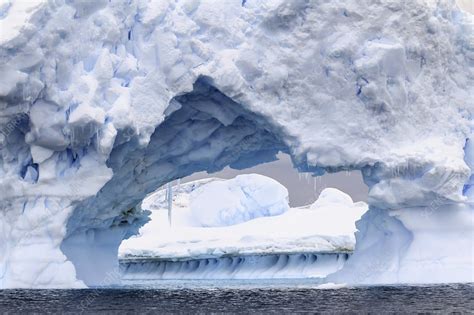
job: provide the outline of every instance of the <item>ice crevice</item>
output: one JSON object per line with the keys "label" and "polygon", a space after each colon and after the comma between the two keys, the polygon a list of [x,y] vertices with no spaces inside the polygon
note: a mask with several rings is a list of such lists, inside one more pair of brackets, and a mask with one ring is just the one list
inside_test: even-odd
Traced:
{"label": "ice crevice", "polygon": [[273,159],[278,152],[290,153],[295,167],[310,174],[360,169],[369,190],[369,210],[358,223],[356,250],[343,268],[327,278],[331,281],[360,283],[441,282],[473,282],[473,123],[472,30],[468,21],[473,17],[448,1],[433,2],[349,1],[345,3],[267,0],[263,1],[174,1],[114,3],[99,1],[95,4],[63,1],[12,2],[0,8],[0,209],[0,287],[74,287],[104,285],[108,274],[118,270],[117,250],[122,240],[136,234],[149,215],[138,206],[145,195],[172,180],[200,171],[214,172],[226,166],[244,168]]}

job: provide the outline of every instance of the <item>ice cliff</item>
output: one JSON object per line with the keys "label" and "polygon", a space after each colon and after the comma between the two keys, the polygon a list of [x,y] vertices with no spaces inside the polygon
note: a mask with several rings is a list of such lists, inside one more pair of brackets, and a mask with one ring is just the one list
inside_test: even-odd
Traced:
{"label": "ice cliff", "polygon": [[0,7],[0,287],[80,287],[86,285],[103,285],[107,274],[117,269],[117,251],[122,240],[136,234],[148,215],[137,206],[146,195],[171,180],[204,170],[212,172],[227,166],[242,168],[271,160],[278,151],[289,153],[298,170],[315,174],[360,168],[369,189],[369,210],[359,222],[355,255],[330,281],[370,283],[473,281],[473,248],[473,91],[474,41],[472,31],[472,15],[459,10],[452,1],[395,1],[241,0],[125,1],[3,1]]}

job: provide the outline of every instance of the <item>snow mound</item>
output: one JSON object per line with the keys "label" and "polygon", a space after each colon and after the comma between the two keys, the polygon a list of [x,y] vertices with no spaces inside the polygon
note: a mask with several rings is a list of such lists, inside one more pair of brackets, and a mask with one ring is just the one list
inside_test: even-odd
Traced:
{"label": "snow mound", "polygon": [[337,189],[333,188],[325,188],[320,194],[317,200],[311,205],[311,209],[315,209],[326,206],[331,205],[349,205],[353,204],[352,198],[347,194]]}
{"label": "snow mound", "polygon": [[288,198],[288,190],[282,185],[275,180],[268,177],[256,174],[238,175],[236,178],[224,181],[214,181],[204,185],[193,191],[190,196],[190,209],[195,221],[198,226],[208,227],[227,226],[245,222],[260,217],[272,216],[281,214],[285,212],[289,209]]}

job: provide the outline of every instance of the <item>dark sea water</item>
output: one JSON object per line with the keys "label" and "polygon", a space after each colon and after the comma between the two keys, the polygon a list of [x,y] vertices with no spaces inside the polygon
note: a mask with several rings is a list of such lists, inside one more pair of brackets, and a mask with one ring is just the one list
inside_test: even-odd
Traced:
{"label": "dark sea water", "polygon": [[370,312],[375,314],[386,313],[414,313],[427,312],[445,313],[449,312],[466,313],[474,313],[474,284],[458,285],[420,286],[393,286],[351,287],[335,289],[320,289],[309,281],[283,281],[160,281],[160,283],[147,283],[135,284],[120,288],[72,290],[0,290],[0,313],[22,313],[26,312],[86,314],[95,313],[126,313],[130,314],[147,313],[171,313],[252,312],[259,313],[266,312],[282,313],[305,312],[338,313]]}

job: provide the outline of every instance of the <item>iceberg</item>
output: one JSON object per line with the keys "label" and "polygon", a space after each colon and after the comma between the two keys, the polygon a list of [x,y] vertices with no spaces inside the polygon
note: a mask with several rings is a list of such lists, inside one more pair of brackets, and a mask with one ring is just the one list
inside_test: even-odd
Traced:
{"label": "iceberg", "polygon": [[[249,174],[226,180],[211,178],[182,184],[174,189],[171,226],[167,219],[168,205],[166,190],[161,189],[147,197],[142,204],[142,208],[151,211],[150,222],[140,229],[139,234],[123,242],[119,250],[122,277],[128,280],[149,279],[242,279],[323,277],[342,268],[355,246],[355,223],[369,209],[365,202],[353,203],[351,197],[336,189],[326,188],[315,203],[303,207],[289,208],[286,189],[276,181],[261,175]],[[228,219],[229,210],[244,210],[248,219],[244,222]],[[225,218],[225,225],[208,225],[210,214],[215,218]],[[238,203],[227,195],[230,191],[238,199]],[[277,213],[262,209],[285,209]],[[223,215],[215,217],[217,207]],[[214,198],[220,192],[222,199]],[[244,217],[240,211],[238,218]],[[254,207],[242,207],[250,204]],[[259,200],[261,205],[255,207]]]}
{"label": "iceberg", "polygon": [[65,288],[104,285],[119,266],[117,256],[121,242],[138,233],[150,214],[139,206],[144,197],[167,183],[200,171],[215,172],[227,166],[240,169],[273,160],[280,151],[290,155],[297,170],[317,176],[327,172],[361,170],[369,191],[369,209],[359,221],[354,254],[346,265],[327,281],[367,284],[411,282],[473,282],[473,112],[473,66],[472,15],[459,9],[453,1],[346,1],[342,2],[265,0],[259,1],[102,1],[6,1],[0,3],[0,242],[0,288]]}
{"label": "iceberg", "polygon": [[[296,208],[289,208],[285,195],[281,205],[289,209],[277,215],[269,212],[263,215],[260,209],[255,209],[253,214],[261,214],[244,222],[226,221],[227,225],[211,226],[201,219],[210,217],[208,209],[198,207],[192,202],[195,198],[208,196],[209,192],[215,192],[216,183],[223,187],[233,187],[239,190],[255,187],[255,183],[266,184],[271,189],[279,188],[286,191],[278,182],[262,175],[250,174],[245,176],[240,175],[233,179],[227,180],[212,178],[181,184],[175,191],[173,201],[173,218],[171,226],[167,219],[167,210],[166,191],[161,189],[147,197],[142,204],[142,208],[151,211],[150,222],[140,229],[139,234],[123,242],[120,248],[120,258],[156,258],[179,259],[219,257],[223,255],[255,255],[279,253],[349,253],[354,249],[355,241],[354,232],[356,232],[355,222],[367,211],[368,205],[363,202],[353,203],[351,197],[336,189],[330,188],[323,190],[320,197],[314,204]],[[243,202],[255,202],[254,195],[249,194],[243,197]],[[229,206],[221,205],[222,209],[227,210]],[[241,186],[244,181],[250,186]]]}

